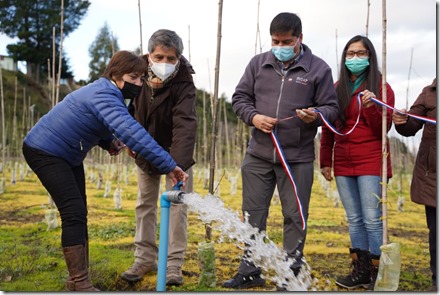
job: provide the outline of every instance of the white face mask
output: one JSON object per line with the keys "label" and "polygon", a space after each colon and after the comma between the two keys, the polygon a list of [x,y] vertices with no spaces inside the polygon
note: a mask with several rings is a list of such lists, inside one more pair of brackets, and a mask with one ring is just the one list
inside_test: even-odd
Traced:
{"label": "white face mask", "polygon": [[169,76],[175,72],[178,62],[175,63],[177,64],[163,63],[156,63],[151,60],[151,57],[150,59],[150,63],[151,63],[150,67],[153,73],[159,78],[163,81],[167,79]]}

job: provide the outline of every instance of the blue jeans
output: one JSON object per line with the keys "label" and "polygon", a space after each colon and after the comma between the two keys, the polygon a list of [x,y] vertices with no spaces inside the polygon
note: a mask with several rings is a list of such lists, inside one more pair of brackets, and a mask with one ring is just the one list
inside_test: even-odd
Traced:
{"label": "blue jeans", "polygon": [[349,225],[349,231],[352,248],[357,248],[368,251],[373,254],[380,255],[381,253],[380,247],[383,241],[383,224],[381,219],[382,215],[381,190],[381,176],[367,176],[336,176],[336,182],[339,194],[346,213]]}

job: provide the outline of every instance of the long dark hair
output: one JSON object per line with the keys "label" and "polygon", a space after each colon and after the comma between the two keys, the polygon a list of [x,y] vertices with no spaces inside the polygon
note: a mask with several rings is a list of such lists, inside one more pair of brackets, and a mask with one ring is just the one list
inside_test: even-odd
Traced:
{"label": "long dark hair", "polygon": [[336,88],[336,92],[338,97],[339,107],[339,113],[338,117],[342,125],[345,125],[346,118],[345,117],[345,111],[351,101],[352,95],[352,90],[351,73],[345,65],[345,59],[346,53],[350,45],[353,43],[361,41],[369,53],[369,65],[365,71],[366,76],[362,88],[367,89],[379,96],[380,95],[379,91],[381,82],[381,74],[379,70],[377,57],[375,49],[371,41],[366,36],[357,35],[352,37],[345,46],[342,53],[340,64],[340,70],[338,82]]}

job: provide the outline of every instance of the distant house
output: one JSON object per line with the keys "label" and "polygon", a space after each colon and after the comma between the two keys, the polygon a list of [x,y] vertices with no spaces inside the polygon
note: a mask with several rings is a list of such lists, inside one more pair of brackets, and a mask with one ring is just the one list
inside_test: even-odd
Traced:
{"label": "distant house", "polygon": [[0,65],[2,68],[3,69],[13,71],[17,71],[17,62],[13,60],[13,58],[8,56],[0,55]]}

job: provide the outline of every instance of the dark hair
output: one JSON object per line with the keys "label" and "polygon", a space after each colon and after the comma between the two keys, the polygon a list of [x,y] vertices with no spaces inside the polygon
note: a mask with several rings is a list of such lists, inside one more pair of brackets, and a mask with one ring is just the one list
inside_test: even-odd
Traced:
{"label": "dark hair", "polygon": [[133,73],[137,73],[143,75],[147,70],[147,64],[145,60],[140,56],[134,53],[129,51],[121,50],[114,53],[102,76],[110,80],[114,79],[121,79],[124,74]]}
{"label": "dark hair", "polygon": [[149,40],[148,45],[148,50],[151,54],[157,46],[161,46],[167,49],[170,48],[174,48],[176,52],[177,58],[180,58],[184,49],[182,39],[178,36],[176,32],[170,30],[164,29],[160,29],[152,34]]}
{"label": "dark hair", "polygon": [[371,91],[377,95],[380,95],[379,91],[381,83],[381,74],[379,70],[377,57],[375,49],[371,41],[366,36],[356,35],[348,41],[343,50],[340,63],[340,70],[338,82],[336,89],[339,105],[339,113],[338,117],[342,125],[345,125],[345,110],[348,106],[352,97],[352,90],[351,73],[345,65],[346,53],[350,45],[353,43],[361,41],[369,53],[369,65],[365,71],[366,75],[363,88]]}
{"label": "dark hair", "polygon": [[270,25],[270,35],[281,33],[286,33],[291,32],[293,37],[294,36],[299,37],[302,32],[302,25],[301,20],[296,14],[287,12],[282,12],[277,15],[272,21]]}

